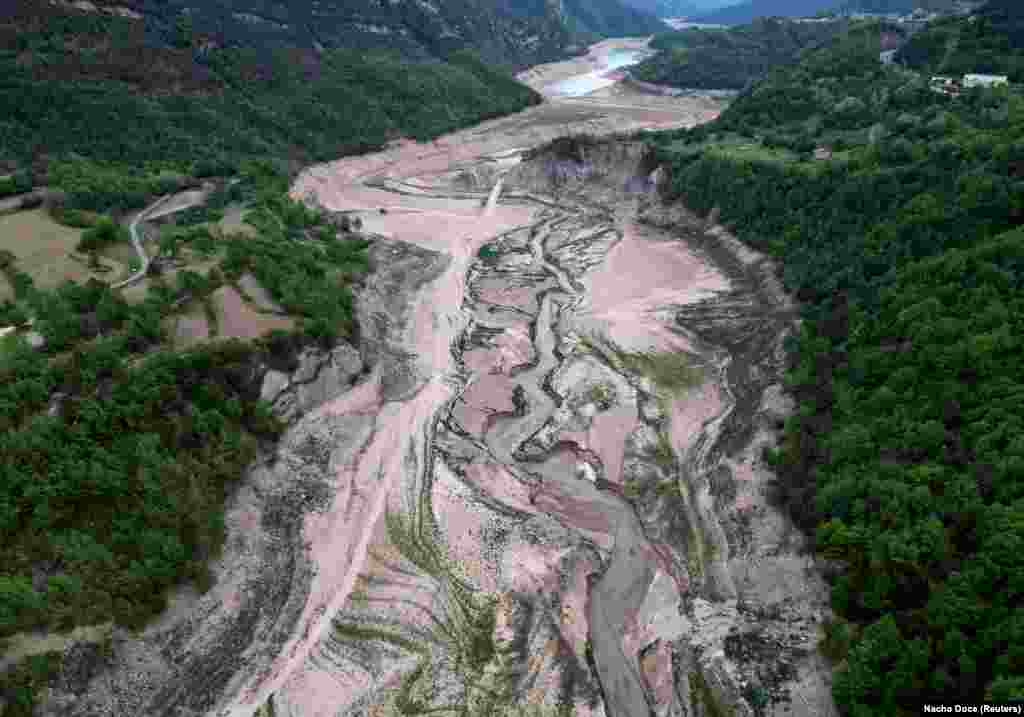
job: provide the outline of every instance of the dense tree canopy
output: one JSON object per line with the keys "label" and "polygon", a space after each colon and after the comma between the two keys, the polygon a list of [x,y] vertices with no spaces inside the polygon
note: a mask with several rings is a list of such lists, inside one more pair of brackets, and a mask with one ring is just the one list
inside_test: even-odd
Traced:
{"label": "dense tree canopy", "polygon": [[750,24],[726,29],[691,29],[655,35],[650,47],[663,51],[632,69],[631,74],[641,80],[683,88],[724,89],[742,89],[777,65],[795,62],[802,50],[825,42],[846,26],[843,21],[815,23],[798,23],[779,18],[759,18]]}
{"label": "dense tree canopy", "polygon": [[[817,550],[846,564],[832,586],[833,607],[844,618],[831,627],[827,643],[840,660],[833,693],[845,715],[914,715],[921,700],[954,701],[1024,697],[1024,665],[1019,648],[1024,614],[1024,442],[1024,146],[1024,98],[1014,88],[976,89],[954,98],[928,91],[924,77],[878,63],[877,28],[855,28],[793,67],[776,69],[710,125],[657,138],[655,150],[671,169],[671,193],[702,213],[716,207],[743,239],[782,258],[785,282],[804,303],[805,321],[796,339],[788,385],[799,403],[772,458],[781,472],[781,492],[796,520],[816,537]],[[804,148],[827,143],[836,151],[831,160],[813,160]]]}
{"label": "dense tree canopy", "polygon": [[987,3],[972,19],[950,18],[931,23],[927,32],[917,34],[900,49],[896,59],[912,68],[932,74],[957,76],[974,73],[1008,75],[1013,82],[1024,82],[1024,4],[1001,1]]}
{"label": "dense tree canopy", "polygon": [[[339,50],[319,52],[297,49],[172,49],[149,46],[135,21],[113,17],[59,13],[27,32],[24,23],[0,21],[0,158],[14,158],[29,167],[42,156],[62,158],[71,153],[90,160],[140,166],[156,161],[190,164],[202,158],[206,164],[229,166],[244,157],[274,157],[298,161],[321,160],[379,147],[396,137],[428,138],[480,120],[514,111],[540,100],[536,93],[466,52],[454,52],[445,63],[408,64],[395,55]],[[124,196],[160,190],[155,176],[143,186],[141,178],[111,182]],[[113,193],[101,202],[113,207],[121,200]]]}

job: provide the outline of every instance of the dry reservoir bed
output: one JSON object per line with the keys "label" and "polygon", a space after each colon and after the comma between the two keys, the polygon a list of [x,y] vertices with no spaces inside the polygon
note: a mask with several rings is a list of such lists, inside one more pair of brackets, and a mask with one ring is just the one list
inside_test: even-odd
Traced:
{"label": "dry reservoir bed", "polygon": [[615,104],[554,102],[425,144],[399,143],[384,152],[320,165],[300,176],[293,194],[363,216],[364,228],[382,237],[359,309],[369,376],[297,421],[271,461],[254,468],[228,509],[228,538],[214,591],[183,606],[119,652],[110,679],[75,700],[67,714],[248,715],[270,703],[276,716],[419,714],[457,704],[483,716],[508,705],[567,706],[573,715],[753,715],[753,702],[776,714],[830,715],[826,670],[815,650],[826,595],[784,518],[768,505],[760,449],[787,408],[778,391],[782,338],[794,315],[759,256],[732,250],[726,237],[708,235],[683,214],[659,207],[647,177],[637,175],[642,147],[622,140],[591,145],[584,159],[543,153],[521,163],[519,153],[571,130],[598,134],[691,124],[714,114],[703,100],[679,99],[637,109],[617,95]]}

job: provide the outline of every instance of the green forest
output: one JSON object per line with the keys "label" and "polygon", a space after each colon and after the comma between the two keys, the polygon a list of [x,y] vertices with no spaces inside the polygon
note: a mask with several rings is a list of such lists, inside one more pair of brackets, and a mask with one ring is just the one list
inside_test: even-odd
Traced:
{"label": "green forest", "polygon": [[[13,335],[0,344],[0,562],[0,637],[35,626],[62,628],[114,618],[135,625],[161,608],[164,588],[184,576],[203,578],[204,559],[216,550],[224,491],[254,456],[260,440],[275,437],[281,428],[259,400],[259,363],[288,368],[301,346],[356,337],[351,284],[367,271],[367,240],[342,233],[319,212],[274,193],[254,207],[252,221],[260,235],[240,241],[213,237],[203,225],[164,233],[159,252],[171,256],[190,243],[221,259],[207,275],[182,270],[173,281],[154,281],[142,303],[128,303],[104,282],[66,283],[54,291],[41,290],[6,256],[0,256],[0,267],[15,288],[16,298],[2,305],[5,323],[33,315],[35,328],[46,340],[44,356]],[[296,333],[275,332],[254,344],[232,339],[182,352],[168,346],[163,321],[185,302],[198,301],[250,271],[300,324]],[[31,581],[32,568],[49,564],[47,584],[41,589]]]}
{"label": "green forest", "polygon": [[[766,453],[780,474],[779,495],[798,524],[814,536],[815,550],[843,566],[830,580],[835,619],[822,646],[836,662],[833,694],[843,714],[854,716],[917,715],[920,702],[1024,699],[1024,178],[1024,99],[1017,88],[973,89],[955,98],[929,91],[923,74],[878,62],[879,27],[860,24],[794,66],[777,68],[708,126],[658,136],[651,151],[670,169],[670,194],[702,214],[720,207],[721,219],[745,241],[783,260],[785,285],[802,301],[804,321],[790,343],[791,364],[786,384],[799,403],[778,447]],[[832,159],[814,160],[809,150],[824,143],[834,148]],[[928,30],[916,42],[928,45]]]}
{"label": "green forest", "polygon": [[723,29],[690,28],[680,31],[655,35],[649,47],[662,51],[629,70],[639,80],[683,88],[706,89],[742,89],[765,74],[773,67],[795,61],[803,49],[825,43],[845,26],[844,21],[805,23],[798,23],[779,18],[759,18],[750,24]]}
{"label": "green forest", "polygon": [[918,34],[899,50],[897,60],[914,69],[932,74],[958,76],[970,73],[978,73],[1007,75],[1012,82],[1024,83],[1024,22],[1014,0],[997,0],[988,4],[970,21],[953,18],[939,20],[930,25],[928,32]]}
{"label": "green forest", "polygon": [[[231,171],[243,157],[277,158],[301,164],[376,149],[398,136],[425,139],[539,102],[539,96],[504,73],[487,66],[467,51],[454,52],[446,62],[412,64],[384,52],[231,49],[205,50],[199,46],[164,48],[149,44],[141,21],[84,13],[48,11],[29,7],[24,14],[0,20],[0,158],[42,174],[52,159],[89,159],[120,171],[125,195],[159,192],[155,180],[143,186],[138,167],[159,162],[177,166],[178,173],[221,174]],[[114,195],[103,201],[110,206],[124,202]],[[109,176],[94,183],[111,184]]]}

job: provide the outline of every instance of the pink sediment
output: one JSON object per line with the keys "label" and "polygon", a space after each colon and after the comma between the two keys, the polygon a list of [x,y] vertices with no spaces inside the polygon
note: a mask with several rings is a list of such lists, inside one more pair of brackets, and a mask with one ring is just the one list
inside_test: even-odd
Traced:
{"label": "pink sediment", "polygon": [[641,675],[647,688],[654,697],[655,704],[659,706],[668,704],[672,701],[674,693],[674,682],[672,668],[671,647],[667,641],[658,641],[654,648],[641,661]]}
{"label": "pink sediment", "polygon": [[476,283],[475,290],[481,301],[496,305],[515,308],[532,313],[537,311],[539,305],[537,299],[538,287],[516,286],[509,287],[507,278],[494,279],[483,279]]}
{"label": "pink sediment", "polygon": [[520,510],[526,511],[531,509],[529,488],[514,477],[504,465],[497,463],[486,462],[482,463],[472,463],[465,468],[465,476],[466,480],[481,490],[511,507]]}
{"label": "pink sediment", "polygon": [[[544,481],[535,497],[535,505],[545,512],[562,518],[564,522],[576,528],[603,536],[607,544],[613,543],[614,528],[606,508],[599,503],[582,497],[569,495],[555,481]],[[571,462],[575,468],[575,460],[570,457]]]}
{"label": "pink sediment", "polygon": [[306,664],[288,679],[283,690],[290,708],[287,713],[313,717],[334,717],[358,697],[374,687],[381,689],[397,686],[408,669],[408,664],[397,662],[379,678],[363,670],[350,670],[338,672],[309,668]]}
{"label": "pink sediment", "polygon": [[332,717],[356,695],[363,693],[372,687],[375,681],[372,675],[365,671],[348,670],[343,673],[303,668],[295,672],[288,680],[284,687],[289,705],[292,709],[290,713],[313,717]]}
{"label": "pink sediment", "polygon": [[481,435],[489,416],[499,412],[512,412],[515,408],[512,397],[516,381],[508,376],[510,370],[531,360],[535,352],[527,328],[525,324],[508,328],[495,338],[493,346],[472,349],[462,354],[463,365],[474,374],[455,407],[454,416],[461,426],[471,433]]}
{"label": "pink sediment", "polygon": [[500,366],[503,371],[507,371],[529,362],[535,357],[536,353],[529,331],[529,325],[524,323],[506,328],[504,332],[495,338],[495,344],[500,352]]}
{"label": "pink sediment", "polygon": [[493,521],[489,511],[471,507],[469,497],[460,493],[454,480],[449,476],[434,481],[432,494],[433,508],[445,536],[449,554],[462,573],[479,589],[486,592],[496,592],[499,586],[497,566],[485,554],[487,546],[484,537],[485,525]]}
{"label": "pink sediment", "polygon": [[517,541],[510,544],[502,555],[501,568],[503,582],[513,591],[534,592],[545,592],[557,589],[560,578],[558,567],[563,557],[568,553],[570,549],[558,549],[521,541]]}
{"label": "pink sediment", "polygon": [[725,276],[702,260],[681,242],[646,239],[635,223],[626,223],[621,241],[610,251],[606,261],[590,272],[585,279],[586,295],[583,317],[598,320],[612,340],[630,350],[685,350],[689,348],[684,339],[668,330],[662,322],[655,319],[653,313],[668,306],[691,304],[730,287]]}
{"label": "pink sediment", "polygon": [[511,412],[516,408],[511,399],[515,382],[507,376],[499,374],[484,374],[474,377],[473,381],[464,392],[455,407],[454,414],[457,421],[469,432],[475,435],[481,435],[488,417],[498,412]]}
{"label": "pink sediment", "polygon": [[607,411],[595,415],[588,433],[589,447],[597,453],[601,460],[605,470],[605,479],[611,482],[621,484],[624,452],[626,438],[638,425],[638,415],[636,406],[632,402],[614,405]]}
{"label": "pink sediment", "polygon": [[568,588],[561,596],[562,607],[561,622],[561,632],[565,640],[573,649],[579,658],[585,659],[584,647],[589,635],[588,607],[589,597],[588,576],[596,572],[597,568],[588,558],[577,562],[571,575],[571,581]]}
{"label": "pink sediment", "polygon": [[706,381],[685,395],[672,401],[670,412],[670,433],[672,444],[680,455],[685,455],[705,423],[721,414],[725,404],[717,381]]}

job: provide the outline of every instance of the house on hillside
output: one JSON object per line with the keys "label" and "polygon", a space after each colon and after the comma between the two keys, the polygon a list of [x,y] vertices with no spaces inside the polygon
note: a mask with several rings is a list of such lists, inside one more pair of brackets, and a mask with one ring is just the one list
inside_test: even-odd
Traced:
{"label": "house on hillside", "polygon": [[895,56],[897,50],[888,50],[880,53],[879,58],[880,62],[885,65],[893,64]]}
{"label": "house on hillside", "polygon": [[1000,75],[974,74],[965,74],[963,78],[963,86],[967,88],[974,87],[994,87],[1008,84],[1008,76]]}
{"label": "house on hillside", "polygon": [[818,145],[814,151],[814,158],[817,160],[828,160],[832,158],[832,150],[830,146],[826,145]]}

